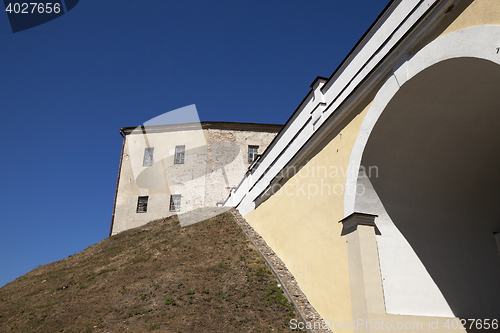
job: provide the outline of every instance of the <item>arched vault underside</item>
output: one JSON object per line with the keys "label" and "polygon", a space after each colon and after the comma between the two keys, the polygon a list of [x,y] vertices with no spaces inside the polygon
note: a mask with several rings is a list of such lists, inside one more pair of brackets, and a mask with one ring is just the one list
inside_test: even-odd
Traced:
{"label": "arched vault underside", "polygon": [[500,66],[488,60],[469,57],[463,57],[441,61],[425,69],[401,86],[380,115],[370,134],[363,152],[361,164],[367,168],[370,178],[358,178],[358,193],[364,186],[365,192],[356,196],[356,210],[380,215],[376,222],[381,232],[377,239],[387,312],[391,313],[454,316],[473,318],[497,318],[500,314],[500,259],[493,232],[500,232],[500,217],[498,213],[500,198]]}

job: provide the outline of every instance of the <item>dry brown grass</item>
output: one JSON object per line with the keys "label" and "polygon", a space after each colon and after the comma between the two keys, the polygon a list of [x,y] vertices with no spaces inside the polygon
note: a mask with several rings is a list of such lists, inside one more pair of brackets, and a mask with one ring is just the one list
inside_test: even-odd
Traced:
{"label": "dry brown grass", "polygon": [[299,317],[277,286],[277,281],[265,265],[263,260],[235,223],[231,214],[225,214],[185,228],[180,227],[176,217],[157,221],[106,239],[73,256],[38,268],[0,288],[0,332],[142,332],[146,331],[169,332],[281,332],[290,331],[288,320]]}

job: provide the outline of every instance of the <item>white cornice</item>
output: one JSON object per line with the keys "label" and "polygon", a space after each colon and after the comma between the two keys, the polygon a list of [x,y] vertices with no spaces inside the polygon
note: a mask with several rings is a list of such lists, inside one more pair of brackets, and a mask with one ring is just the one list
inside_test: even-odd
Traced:
{"label": "white cornice", "polygon": [[[410,50],[442,20],[447,9],[453,4],[457,4],[460,0],[403,0],[392,3],[379,18],[329,80],[320,87],[322,99],[314,98],[314,89],[309,92],[275,140],[264,153],[255,169],[245,177],[227,202],[238,207],[243,216],[254,208],[256,199],[266,195],[277,175],[286,167],[294,166],[306,159],[314,148],[320,142],[345,119],[368,94],[389,75],[393,73],[395,67],[406,59]],[[323,102],[326,106],[321,106],[323,112],[320,118],[314,111]],[[316,116],[314,124],[310,119]]]}

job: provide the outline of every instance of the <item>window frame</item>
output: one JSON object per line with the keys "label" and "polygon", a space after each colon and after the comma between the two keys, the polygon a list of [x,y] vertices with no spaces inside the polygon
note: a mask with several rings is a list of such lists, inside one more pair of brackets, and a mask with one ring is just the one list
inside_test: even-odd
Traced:
{"label": "window frame", "polygon": [[137,204],[136,213],[147,213],[148,206],[149,196],[138,196]]}
{"label": "window frame", "polygon": [[181,209],[181,203],[182,195],[180,194],[171,194],[170,196],[169,211],[172,212],[179,212]]}
{"label": "window frame", "polygon": [[[256,160],[259,154],[258,155],[259,146],[255,145],[248,145],[248,163],[251,164]],[[252,150],[255,149],[255,151]]]}
{"label": "window frame", "polygon": [[143,163],[143,167],[148,167],[153,165],[153,159],[154,151],[154,147],[146,147],[144,151]]}
{"label": "window frame", "polygon": [[178,145],[176,146],[175,147],[174,160],[174,164],[184,164],[185,160],[185,145]]}

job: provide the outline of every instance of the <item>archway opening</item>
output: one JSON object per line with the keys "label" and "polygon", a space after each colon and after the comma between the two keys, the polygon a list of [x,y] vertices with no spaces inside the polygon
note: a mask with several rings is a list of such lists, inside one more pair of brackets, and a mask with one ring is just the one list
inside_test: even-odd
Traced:
{"label": "archway opening", "polygon": [[[455,316],[473,318],[496,318],[500,313],[500,258],[493,234],[500,231],[500,217],[497,212],[500,201],[500,88],[500,66],[489,61],[473,58],[457,58],[438,63],[424,70],[402,86],[386,107],[371,132],[362,157],[362,165],[376,167],[378,173],[371,173],[370,181],[388,215],[409,244],[439,289]],[[398,279],[396,275],[387,278]]]}

